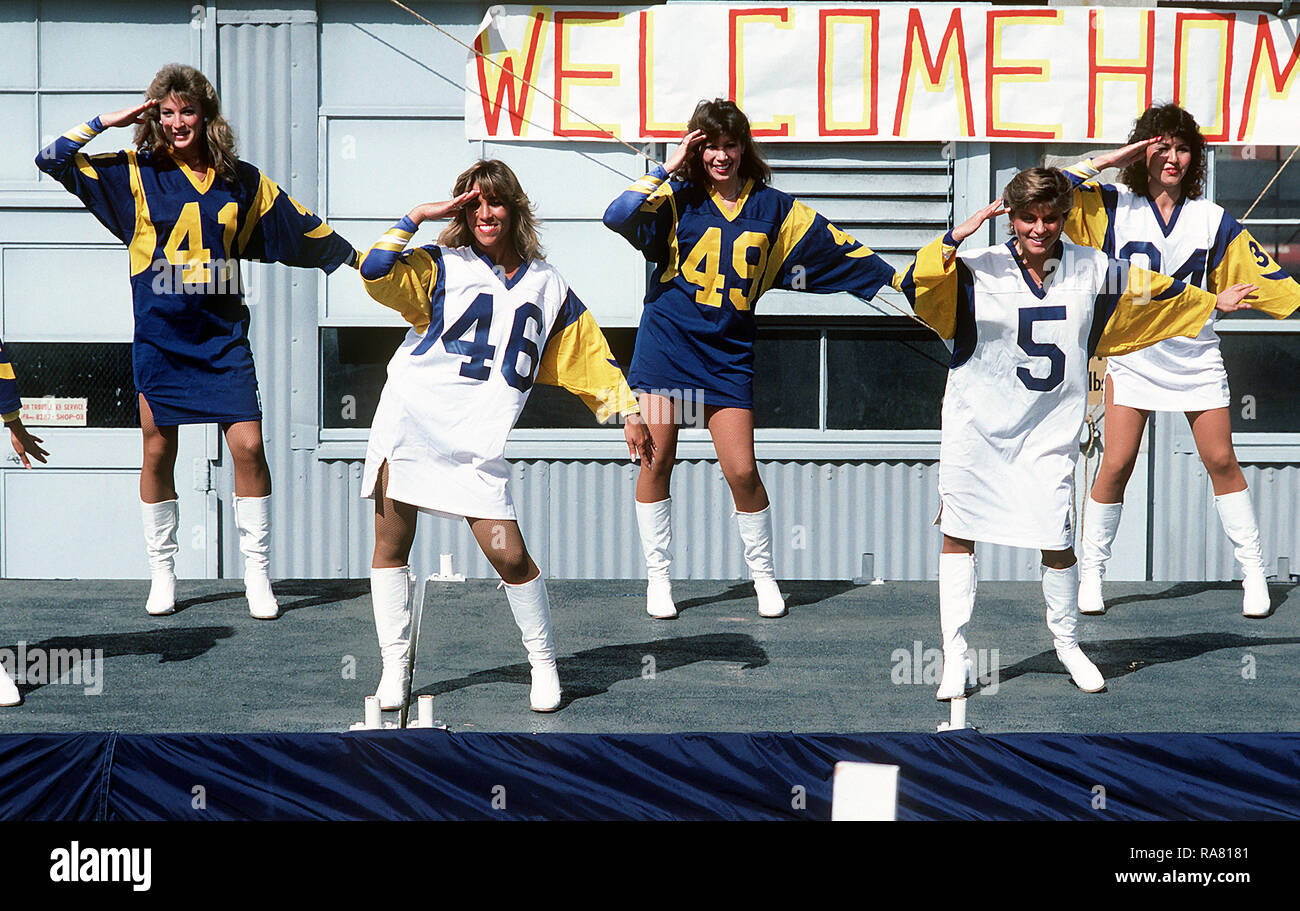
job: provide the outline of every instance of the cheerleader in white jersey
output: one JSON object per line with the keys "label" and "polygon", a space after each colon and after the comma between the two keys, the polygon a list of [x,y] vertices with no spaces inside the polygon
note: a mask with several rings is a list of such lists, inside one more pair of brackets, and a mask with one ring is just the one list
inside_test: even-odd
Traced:
{"label": "cheerleader in white jersey", "polygon": [[[684,139],[667,163],[633,184],[608,206],[603,223],[626,238],[655,268],[649,281],[628,381],[637,389],[657,445],[657,462],[642,465],[636,484],[636,513],[647,566],[647,613],[661,619],[678,615],[671,593],[671,479],[683,399],[694,399],[700,404],[733,500],[747,564],[754,580],[760,616],[779,617],[787,611],[776,579],[772,551],[772,517],[767,493],[759,476],[754,450],[753,343],[758,330],[754,309],[762,294],[773,287],[823,293],[846,291],[866,300],[894,279],[894,269],[862,244],[792,197],[769,186],[770,172],[752,139],[749,122],[734,102],[717,99],[697,104]],[[668,180],[678,171],[684,180]]]}
{"label": "cheerleader in white jersey", "polygon": [[[1167,337],[1196,335],[1217,304],[1213,294],[1114,260],[1097,250],[1060,240],[1073,186],[1058,170],[1034,168],[1015,176],[1000,199],[922,250],[899,284],[917,314],[951,345],[952,361],[942,406],[940,468],[942,552],[938,571],[944,671],[937,699],[960,697],[974,681],[966,638],[976,590],[975,540],[1041,550],[1046,619],[1059,658],[1080,690],[1093,693],[1105,687],[1102,675],[1077,645],[1078,579],[1070,517],[1079,434],[1085,417],[1087,364],[1090,353],[1114,354],[1137,350]],[[956,247],[989,218],[1009,210],[1014,237],[1006,244],[958,255]],[[1253,286],[1243,284],[1223,293],[1219,306],[1234,310]]]}
{"label": "cheerleader in white jersey", "polygon": [[[1065,229],[1070,238],[1214,292],[1245,281],[1257,286],[1251,306],[1281,319],[1300,307],[1300,284],[1290,277],[1228,213],[1202,197],[1207,146],[1194,119],[1175,104],[1150,108],[1137,120],[1128,146],[1072,167],[1065,172],[1077,186],[1074,209]],[[1249,617],[1267,617],[1271,607],[1257,521],[1246,481],[1232,448],[1228,382],[1212,320],[1195,339],[1169,339],[1143,351],[1109,359],[1105,387],[1105,442],[1102,461],[1085,507],[1080,558],[1080,610],[1092,614],[1103,614],[1102,579],[1120,519],[1124,491],[1135,464],[1147,417],[1153,411],[1184,411],[1213,488],[1217,510],[1244,574],[1243,613]],[[1121,167],[1124,187],[1084,183],[1108,167]]]}
{"label": "cheerleader in white jersey", "polygon": [[[360,265],[365,287],[374,299],[398,311],[413,327],[389,363],[387,380],[372,426],[362,485],[365,496],[375,499],[375,548],[371,574],[372,599],[384,670],[377,694],[384,709],[399,708],[407,703],[411,611],[408,561],[419,511],[466,519],[484,554],[505,583],[509,605],[522,634],[532,671],[531,708],[542,713],[557,709],[561,698],[545,583],[525,547],[507,484],[506,440],[535,382],[561,386],[579,395],[601,420],[615,413],[626,415],[625,434],[632,457],[653,462],[653,441],[631,393],[596,322],[559,273],[543,260],[530,204],[512,171],[501,161],[481,161],[457,177],[452,201],[417,206],[374,245]],[[420,222],[455,216],[436,244],[403,252]]]}
{"label": "cheerleader in white jersey", "polygon": [[[16,378],[11,364],[0,342],[0,418],[10,433],[12,447],[25,468],[31,468],[31,458],[44,463],[48,454],[41,446],[42,440],[31,435],[21,421],[21,402],[18,392]],[[22,697],[13,679],[9,677],[6,669],[0,664],[0,706],[13,706],[22,703]]]}
{"label": "cheerleader in white jersey", "polygon": [[[256,167],[236,157],[234,139],[211,83],[194,68],[173,63],[159,71],[139,105],[92,119],[60,136],[37,156],[36,164],[74,194],[107,229],[128,247],[134,318],[133,368],[143,439],[140,497],[152,582],[145,610],[156,616],[175,611],[178,504],[174,475],[179,424],[216,423],[222,427],[234,469],[233,512],[245,565],[244,579],[250,615],[274,620],[280,613],[269,579],[271,478],[263,444],[260,400],[248,336],[250,312],[243,299],[239,260],[259,260],[332,271],[344,263],[355,265],[357,252],[325,223],[286,194]],[[87,156],[79,150],[104,129],[135,125],[135,149]]]}

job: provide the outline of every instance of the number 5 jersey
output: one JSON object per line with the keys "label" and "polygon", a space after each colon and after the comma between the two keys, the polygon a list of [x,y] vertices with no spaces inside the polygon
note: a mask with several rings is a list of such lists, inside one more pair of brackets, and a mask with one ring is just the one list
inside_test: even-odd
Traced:
{"label": "number 5 jersey", "polygon": [[134,314],[133,372],[137,390],[145,396],[157,426],[193,423],[231,423],[262,418],[248,337],[249,311],[244,302],[238,265],[241,258],[333,270],[357,257],[351,245],[249,163],[237,161],[235,180],[223,180],[213,169],[198,175],[166,153],[132,149],[88,156],[78,150],[105,128],[98,117],[60,136],[37,156],[36,164],[74,194],[113,235],[128,246]]}
{"label": "number 5 jersey", "polygon": [[638,413],[638,406],[596,322],[556,269],[540,259],[523,263],[511,278],[472,247],[423,246],[403,253],[417,226],[405,216],[368,251],[360,267],[367,291],[376,300],[398,311],[412,327],[388,365],[388,377],[372,424],[362,483],[363,496],[372,497],[378,469],[388,462],[387,497],[445,516],[514,519],[516,515],[507,485],[510,470],[504,456],[506,440],[524,406],[534,382],[560,386],[580,396],[602,422],[613,413]]}
{"label": "number 5 jersey", "polygon": [[952,355],[942,408],[939,482],[942,532],[956,538],[1047,550],[1063,550],[1074,544],[1070,518],[1074,472],[1086,407],[1088,356],[1127,353],[1175,336],[1196,336],[1214,309],[1215,295],[1113,259],[1097,250],[1062,241],[1052,256],[1060,262],[1041,287],[1024,270],[1013,242],[959,254],[950,233],[923,248],[899,284],[918,316],[948,342]]}

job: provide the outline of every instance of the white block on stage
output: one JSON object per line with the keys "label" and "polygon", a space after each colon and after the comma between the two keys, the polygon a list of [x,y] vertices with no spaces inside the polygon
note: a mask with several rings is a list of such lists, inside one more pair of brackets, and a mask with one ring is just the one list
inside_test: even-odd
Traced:
{"label": "white block on stage", "polygon": [[893,765],[859,762],[840,761],[835,764],[833,775],[832,821],[894,821],[896,817],[898,773],[900,767]]}

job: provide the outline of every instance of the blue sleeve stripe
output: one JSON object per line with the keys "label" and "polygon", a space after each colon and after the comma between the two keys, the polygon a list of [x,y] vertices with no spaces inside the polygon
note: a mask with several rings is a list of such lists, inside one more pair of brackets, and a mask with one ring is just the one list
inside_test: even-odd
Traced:
{"label": "blue sleeve stripe", "polygon": [[1228,249],[1233,240],[1242,233],[1242,226],[1226,212],[1224,212],[1216,232],[1209,256],[1208,269],[1212,270],[1218,267],[1226,255]]}
{"label": "blue sleeve stripe", "polygon": [[1118,200],[1118,191],[1112,185],[1104,185],[1098,188],[1107,214],[1107,225],[1102,250],[1107,256],[1112,257],[1116,256],[1116,245],[1114,229],[1116,211]]}
{"label": "blue sleeve stripe", "polygon": [[968,267],[959,259],[956,264],[958,275],[958,290],[955,329],[950,367],[955,368],[960,366],[970,359],[974,352],[977,341],[977,335],[975,317],[974,278]]}

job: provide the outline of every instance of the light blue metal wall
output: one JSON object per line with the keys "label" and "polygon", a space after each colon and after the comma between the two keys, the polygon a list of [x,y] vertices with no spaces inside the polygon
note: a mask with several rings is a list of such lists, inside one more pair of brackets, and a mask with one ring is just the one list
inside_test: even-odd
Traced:
{"label": "light blue metal wall", "polygon": [[[245,156],[362,249],[414,202],[443,197],[452,177],[476,156],[496,153],[517,163],[542,211],[551,258],[584,293],[607,326],[636,325],[644,266],[599,223],[600,207],[640,165],[630,153],[593,146],[489,145],[464,141],[461,122],[464,49],[387,3],[283,2],[274,9],[226,1],[202,6],[195,55],[216,81]],[[373,543],[371,504],[359,498],[363,438],[320,432],[319,327],[393,324],[391,315],[370,307],[350,269],[326,280],[315,272],[276,266],[250,266],[252,338],[263,398],[267,447],[275,486],[275,574],[279,577],[360,577],[366,574]],[[850,578],[860,574],[862,553],[873,553],[875,574],[887,579],[935,578],[940,534],[930,524],[937,508],[937,434],[885,433],[854,437],[759,430],[758,455],[775,514],[778,572],[784,578]],[[632,506],[634,475],[617,429],[573,433],[517,433],[508,453],[514,461],[511,483],[526,538],[537,560],[551,577],[640,577],[644,574]],[[819,156],[791,147],[771,149],[778,172],[819,208],[828,208],[895,259],[943,227],[945,213],[934,206],[934,192],[950,192],[958,217],[990,199],[1016,169],[1041,162],[1041,147],[957,143],[950,171],[935,171],[921,146],[874,146],[868,155],[838,146]],[[1180,452],[1167,418],[1153,439],[1157,468],[1151,482],[1151,561],[1154,578],[1230,578],[1234,571],[1196,456]],[[746,575],[728,493],[707,442],[698,433],[685,439],[673,486],[678,575],[736,579]],[[1300,557],[1295,504],[1300,493],[1300,445],[1289,439],[1242,454],[1262,518],[1267,558]],[[98,229],[89,216],[45,198],[39,211],[26,210],[10,197],[0,247],[24,233],[44,244],[68,237],[94,248]],[[413,560],[424,571],[436,570],[440,553],[454,553],[458,570],[477,578],[491,575],[464,523],[423,519]],[[209,497],[220,510],[220,541],[208,572],[237,577],[241,568],[230,509],[231,471],[223,452]],[[1038,554],[1030,551],[980,546],[980,575],[986,579],[1037,579]],[[764,312],[811,320],[862,311],[852,301],[773,294]],[[917,172],[950,187],[920,193],[908,224],[872,228],[873,194],[917,195]],[[470,39],[487,3],[415,4],[465,41]],[[141,5],[48,3],[40,8],[107,28]],[[20,146],[27,160],[35,152],[30,137],[5,137],[3,178]],[[135,517],[126,516],[119,531],[134,551],[139,535]],[[6,312],[21,292],[0,282]],[[77,574],[52,558],[48,575]],[[11,14],[5,29],[20,29],[23,17]],[[869,188],[854,202],[853,183]],[[347,140],[363,144],[350,159]],[[38,534],[62,535],[54,523]],[[177,480],[190,480],[183,463]]]}

